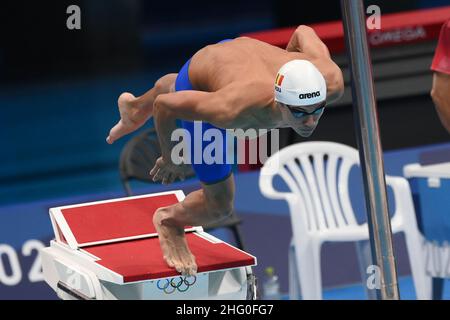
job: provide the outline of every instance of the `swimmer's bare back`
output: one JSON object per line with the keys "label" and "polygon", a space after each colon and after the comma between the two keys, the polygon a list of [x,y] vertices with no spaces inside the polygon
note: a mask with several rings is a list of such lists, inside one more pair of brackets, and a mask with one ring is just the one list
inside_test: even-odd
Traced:
{"label": "swimmer's bare back", "polygon": [[290,52],[258,40],[245,37],[241,37],[230,41],[207,46],[198,51],[192,58],[189,70],[189,75],[191,82],[195,89],[203,91],[212,92],[217,91],[233,83],[242,83],[258,81],[267,82],[270,86],[270,94],[273,94],[273,88],[274,80],[278,71],[282,65],[291,60],[298,59],[311,59],[306,54],[297,52]]}
{"label": "swimmer's bare back", "polygon": [[[215,123],[224,127],[248,129],[273,128],[281,126],[281,115],[273,99],[274,81],[280,67],[289,61],[297,59],[307,60],[314,64],[323,75],[327,83],[327,98],[329,102],[336,99],[341,94],[337,88],[341,86],[341,73],[338,66],[332,61],[328,50],[312,29],[306,26],[301,26],[305,43],[296,44],[292,38],[287,50],[282,49],[258,40],[245,37],[241,37],[234,40],[207,46],[198,51],[192,58],[189,70],[189,79],[196,90],[208,92],[219,92],[230,100],[240,100],[235,103],[230,103],[228,112],[236,112],[236,116],[231,117],[234,121],[228,124],[224,123]],[[298,52],[300,47],[304,52]],[[237,109],[231,109],[233,105]]]}

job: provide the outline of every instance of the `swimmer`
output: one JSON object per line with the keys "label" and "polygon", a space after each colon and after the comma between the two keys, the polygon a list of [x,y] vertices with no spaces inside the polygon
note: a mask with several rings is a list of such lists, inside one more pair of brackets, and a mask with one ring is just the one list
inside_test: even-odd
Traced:
{"label": "swimmer", "polygon": [[[150,172],[153,180],[168,184],[177,179],[183,179],[190,168],[187,164],[175,165],[171,158],[171,150],[175,143],[171,139],[171,133],[177,128],[175,120],[180,119],[184,128],[190,131],[193,139],[203,139],[194,135],[193,121],[202,121],[203,131],[209,128],[217,128],[225,135],[225,129],[266,129],[290,127],[303,137],[309,137],[315,129],[325,109],[325,105],[341,97],[344,89],[343,75],[340,69],[332,60],[326,46],[310,27],[302,25],[295,30],[285,50],[251,38],[241,37],[207,46],[198,51],[181,69],[178,74],[168,74],[159,79],[150,90],[138,98],[130,93],[124,93],[117,99],[121,119],[110,131],[107,142],[112,143],[123,136],[137,130],[153,116],[162,154]],[[191,164],[203,188],[187,195],[183,201],[174,205],[158,209],[154,215],[153,221],[158,233],[163,256],[168,265],[184,275],[196,275],[197,265],[185,239],[184,226],[203,225],[224,219],[232,213],[235,189],[231,164]]]}

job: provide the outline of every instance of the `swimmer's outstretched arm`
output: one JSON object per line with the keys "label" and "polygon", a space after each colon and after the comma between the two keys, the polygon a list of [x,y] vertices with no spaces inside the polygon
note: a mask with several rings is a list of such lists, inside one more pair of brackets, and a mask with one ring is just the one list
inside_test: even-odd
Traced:
{"label": "swimmer's outstretched arm", "polygon": [[305,57],[317,66],[320,65],[320,69],[327,83],[327,102],[330,103],[341,98],[344,91],[344,84],[342,72],[338,65],[332,60],[328,49],[312,28],[304,25],[300,25],[293,34],[286,48],[287,51],[294,52],[299,52],[305,54]]}
{"label": "swimmer's outstretched arm", "polygon": [[[155,100],[153,107],[155,126],[157,130],[160,144],[162,157],[158,159],[150,174],[154,182],[161,181],[164,183],[170,183],[177,178],[183,179],[183,174],[182,169],[171,158],[171,151],[178,141],[171,141],[171,136],[176,128],[176,119],[191,121],[205,121],[217,127],[226,129],[238,127],[240,122],[246,121],[241,115],[245,115],[245,111],[258,103],[254,101],[261,98],[259,92],[260,88],[258,84],[252,83],[244,88],[244,92],[253,94],[242,95],[242,85],[235,85],[231,84],[215,92],[206,92],[190,90],[182,91],[159,95]],[[256,94],[251,91],[256,90]]]}
{"label": "swimmer's outstretched arm", "polygon": [[225,127],[231,123],[235,115],[231,112],[231,108],[228,108],[226,100],[220,92],[207,92],[187,90],[160,95],[156,98],[153,108],[155,125],[157,130],[163,159],[166,161],[170,160],[171,151],[175,143],[171,141],[171,134],[176,128],[176,119],[191,121],[205,121],[219,127]]}
{"label": "swimmer's outstretched arm", "polygon": [[286,48],[287,51],[292,52],[299,52],[304,53],[311,59],[319,58],[324,57],[330,58],[330,54],[327,47],[317,35],[313,29],[305,25],[300,25],[295,31],[291,37]]}

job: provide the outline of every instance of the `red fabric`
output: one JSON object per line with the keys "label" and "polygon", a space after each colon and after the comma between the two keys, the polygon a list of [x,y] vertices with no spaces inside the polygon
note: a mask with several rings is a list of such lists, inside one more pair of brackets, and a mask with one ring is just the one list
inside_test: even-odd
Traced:
{"label": "red fabric", "polygon": [[127,200],[63,209],[62,212],[75,238],[79,244],[108,240],[119,238],[149,234],[157,234],[152,222],[153,213],[160,207],[171,205],[178,202],[176,195],[172,194],[166,195]]}
{"label": "red fabric", "polygon": [[[158,237],[94,246],[83,249],[101,259],[97,263],[123,276],[125,282],[129,282],[161,278],[177,276],[179,273],[175,269],[169,268],[163,259]],[[198,236],[194,233],[187,233],[186,237],[190,250],[195,255],[198,268],[198,272],[204,272],[246,266],[255,264],[254,258],[246,253],[239,250],[224,243],[220,243],[214,244]]]}
{"label": "red fabric", "polygon": [[[450,6],[436,8],[381,15],[381,30],[368,30],[368,39],[370,47],[381,47],[432,40],[438,37],[440,28],[443,22],[449,18],[450,14]],[[343,26],[342,21],[333,21],[324,23],[310,25],[333,54],[342,53],[345,49]],[[296,27],[294,27],[243,34],[243,36],[251,37],[277,46],[285,48]]]}
{"label": "red fabric", "polygon": [[[250,149],[251,151],[250,144],[250,139],[249,141],[248,139],[244,141],[245,163],[239,164],[238,165],[238,171],[243,172],[255,170],[261,169],[259,168],[263,167],[258,155],[256,163],[250,163]],[[260,137],[256,138],[256,143],[253,139],[254,144],[255,142],[256,144],[256,151],[259,156],[259,149]]]}
{"label": "red fabric", "polygon": [[432,62],[431,69],[434,71],[450,74],[450,19],[445,23],[444,23],[441,29],[439,38],[434,57]]}

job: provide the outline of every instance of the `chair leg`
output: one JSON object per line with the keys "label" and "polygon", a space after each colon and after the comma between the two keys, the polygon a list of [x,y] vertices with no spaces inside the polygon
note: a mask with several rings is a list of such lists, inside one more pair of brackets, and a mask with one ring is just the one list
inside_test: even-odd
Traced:
{"label": "chair leg", "polygon": [[301,296],[300,295],[300,285],[296,260],[295,251],[295,245],[294,247],[292,240],[289,247],[288,256],[288,264],[289,294],[289,300],[300,300]]}
{"label": "chair leg", "polygon": [[432,299],[435,300],[442,300],[443,296],[444,280],[443,278],[439,278],[433,277],[432,280]]}
{"label": "chair leg", "polygon": [[122,179],[122,184],[124,189],[127,196],[132,196],[133,194],[131,188],[131,187],[128,180],[124,179]]}
{"label": "chair leg", "polygon": [[234,225],[230,227],[232,231],[235,238],[237,247],[242,250],[245,251],[244,247],[242,234],[240,229],[239,225]]}
{"label": "chair leg", "polygon": [[308,244],[303,243],[300,248],[296,245],[295,252],[298,273],[300,281],[300,287],[301,295],[303,300],[322,300],[322,282],[321,275],[320,252],[320,243],[311,241]]}
{"label": "chair leg", "polygon": [[368,240],[355,241],[355,246],[357,254],[361,278],[362,283],[365,289],[366,295],[368,300],[377,300],[377,293],[375,289],[369,289],[366,283],[367,277],[367,273],[366,271],[368,266],[373,265],[371,254],[370,241]]}
{"label": "chair leg", "polygon": [[426,264],[424,251],[422,237],[418,232],[407,230],[405,230],[405,238],[407,246],[409,259],[411,270],[413,280],[416,293],[416,300],[428,300],[432,298],[432,281],[431,277],[427,275],[426,268]]}

